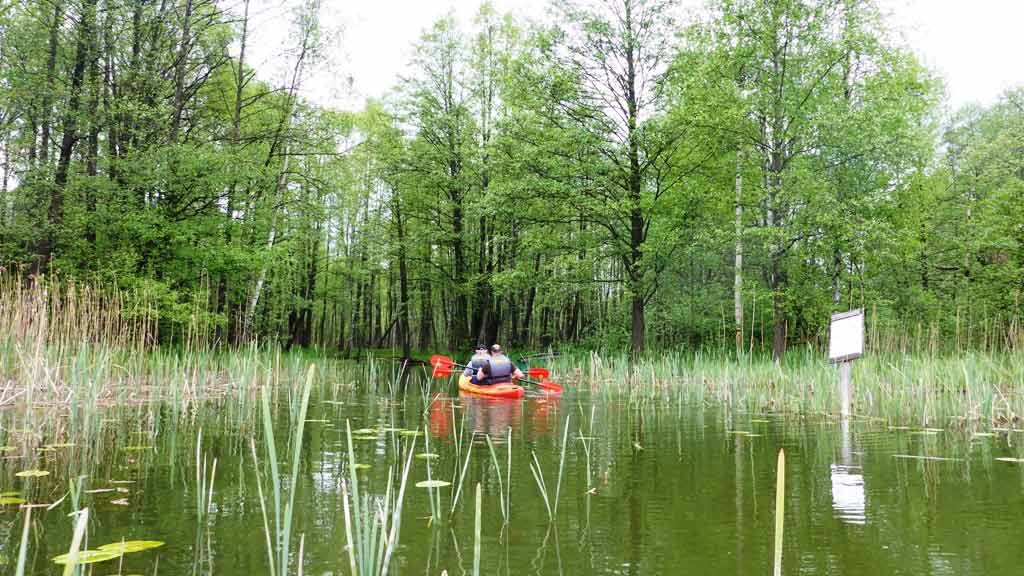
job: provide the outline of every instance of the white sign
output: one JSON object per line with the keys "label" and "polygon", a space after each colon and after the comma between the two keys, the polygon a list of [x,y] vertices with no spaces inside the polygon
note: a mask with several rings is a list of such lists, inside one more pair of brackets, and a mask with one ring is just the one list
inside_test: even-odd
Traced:
{"label": "white sign", "polygon": [[864,344],[864,312],[860,309],[833,315],[831,319],[829,349],[829,359],[834,362],[842,362],[862,356]]}

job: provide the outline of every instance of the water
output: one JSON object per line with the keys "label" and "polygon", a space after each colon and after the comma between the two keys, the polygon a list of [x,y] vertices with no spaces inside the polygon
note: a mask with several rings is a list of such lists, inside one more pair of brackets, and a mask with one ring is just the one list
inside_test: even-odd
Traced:
{"label": "water", "polygon": [[[297,556],[299,534],[304,535],[304,573],[318,575],[349,574],[341,485],[349,475],[345,427],[375,429],[354,442],[358,461],[372,466],[359,474],[363,494],[383,495],[389,472],[414,437],[383,428],[428,431],[415,439],[415,451],[439,454],[429,462],[433,477],[456,482],[441,490],[439,519],[432,520],[428,491],[413,484],[426,479],[428,460],[413,459],[392,574],[472,574],[475,485],[482,484],[483,505],[481,574],[769,574],[772,559],[776,454],[780,447],[787,451],[784,574],[1012,574],[1024,564],[1024,464],[996,461],[996,457],[1020,457],[1024,433],[996,431],[989,437],[951,429],[933,433],[895,429],[878,420],[842,424],[827,419],[731,412],[722,408],[627,403],[570,392],[561,398],[533,397],[518,401],[493,401],[409,392],[391,397],[359,387],[314,390],[302,443],[292,555]],[[0,492],[19,491],[33,503],[53,503],[66,494],[69,476],[85,475],[84,489],[80,505],[90,507],[89,548],[123,539],[164,540],[165,547],[123,556],[122,573],[250,575],[269,573],[265,535],[249,440],[255,438],[259,459],[266,460],[255,394],[183,407],[148,405],[104,409],[102,419],[41,409],[29,417],[50,423],[39,437],[27,432],[24,412],[0,412],[7,451],[0,463]],[[50,558],[67,551],[71,536],[70,501],[50,510],[35,508],[29,559],[32,574],[58,573]],[[0,550],[7,573],[13,573],[23,517],[15,505],[0,508]],[[556,489],[566,418],[570,427],[556,520],[552,523],[529,464],[535,454],[552,500]],[[198,521],[196,451],[201,429],[200,459],[210,471],[217,460],[212,500],[207,517]],[[288,408],[282,393],[275,415],[278,458],[288,478]],[[512,451],[509,522],[503,523],[500,504],[507,477],[508,429]],[[23,451],[61,438],[77,445],[40,451],[26,462]],[[51,471],[51,476],[29,480],[13,475],[29,466]],[[95,565],[94,574],[117,574],[118,560]],[[490,435],[501,470],[500,480],[483,435]],[[451,504],[463,466],[466,474],[454,513]],[[261,466],[263,489],[268,492],[267,468]],[[72,440],[75,430],[93,430]]]}

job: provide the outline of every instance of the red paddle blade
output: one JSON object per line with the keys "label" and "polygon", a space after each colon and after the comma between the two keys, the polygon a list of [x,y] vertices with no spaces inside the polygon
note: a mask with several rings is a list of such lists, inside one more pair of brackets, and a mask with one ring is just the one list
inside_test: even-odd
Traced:
{"label": "red paddle blade", "polygon": [[562,386],[553,382],[549,380],[543,380],[539,385],[540,388],[553,392],[562,392]]}
{"label": "red paddle blade", "polygon": [[436,367],[444,367],[450,369],[454,362],[451,358],[441,355],[433,355],[430,359],[431,364]]}
{"label": "red paddle blade", "polygon": [[532,367],[527,370],[528,376],[532,378],[546,379],[550,377],[550,373],[546,368],[538,367]]}

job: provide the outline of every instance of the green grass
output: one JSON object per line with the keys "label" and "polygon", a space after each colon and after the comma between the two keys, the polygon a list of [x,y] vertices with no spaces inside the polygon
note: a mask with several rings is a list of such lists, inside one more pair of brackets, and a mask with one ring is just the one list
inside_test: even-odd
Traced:
{"label": "green grass", "polygon": [[[603,356],[593,353],[585,356],[561,357],[552,364],[553,374],[571,386],[608,400],[624,398],[635,404],[651,403],[725,404],[751,411],[834,415],[838,413],[838,369],[813,348],[792,349],[780,365],[767,358],[736,358],[730,353],[676,351],[632,361],[627,354]],[[918,424],[941,423],[954,419],[998,423],[1015,422],[1024,412],[1024,356],[1010,352],[967,352],[947,355],[907,355],[892,353],[870,354],[853,362],[853,414]]]}

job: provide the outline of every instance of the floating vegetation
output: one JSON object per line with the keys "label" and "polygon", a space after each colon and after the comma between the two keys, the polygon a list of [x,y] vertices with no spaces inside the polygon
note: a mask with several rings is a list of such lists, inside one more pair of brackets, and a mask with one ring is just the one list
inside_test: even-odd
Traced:
{"label": "floating vegetation", "polygon": [[50,472],[48,471],[36,469],[31,469],[16,473],[15,476],[20,477],[44,477],[50,475]]}
{"label": "floating vegetation", "polygon": [[16,496],[0,496],[0,506],[25,504],[26,500],[20,497]]}
{"label": "floating vegetation", "polygon": [[363,463],[356,463],[353,468],[357,471],[364,471],[369,470],[373,467],[372,466],[371,464]]}
{"label": "floating vegetation", "polygon": [[421,488],[426,488],[430,489],[446,487],[451,486],[451,482],[446,481],[442,480],[434,479],[432,480],[427,480],[421,481],[416,483],[416,487]]}
{"label": "floating vegetation", "polygon": [[[77,564],[91,564],[111,560],[122,556],[122,552],[111,550],[83,550],[77,552],[77,558],[74,563]],[[55,557],[51,560],[56,564],[65,565],[69,562],[70,553],[66,553]]]}
{"label": "floating vegetation", "polygon": [[97,546],[97,550],[104,551],[109,551],[122,553],[133,553],[151,549],[163,546],[166,542],[151,540],[131,540]]}

